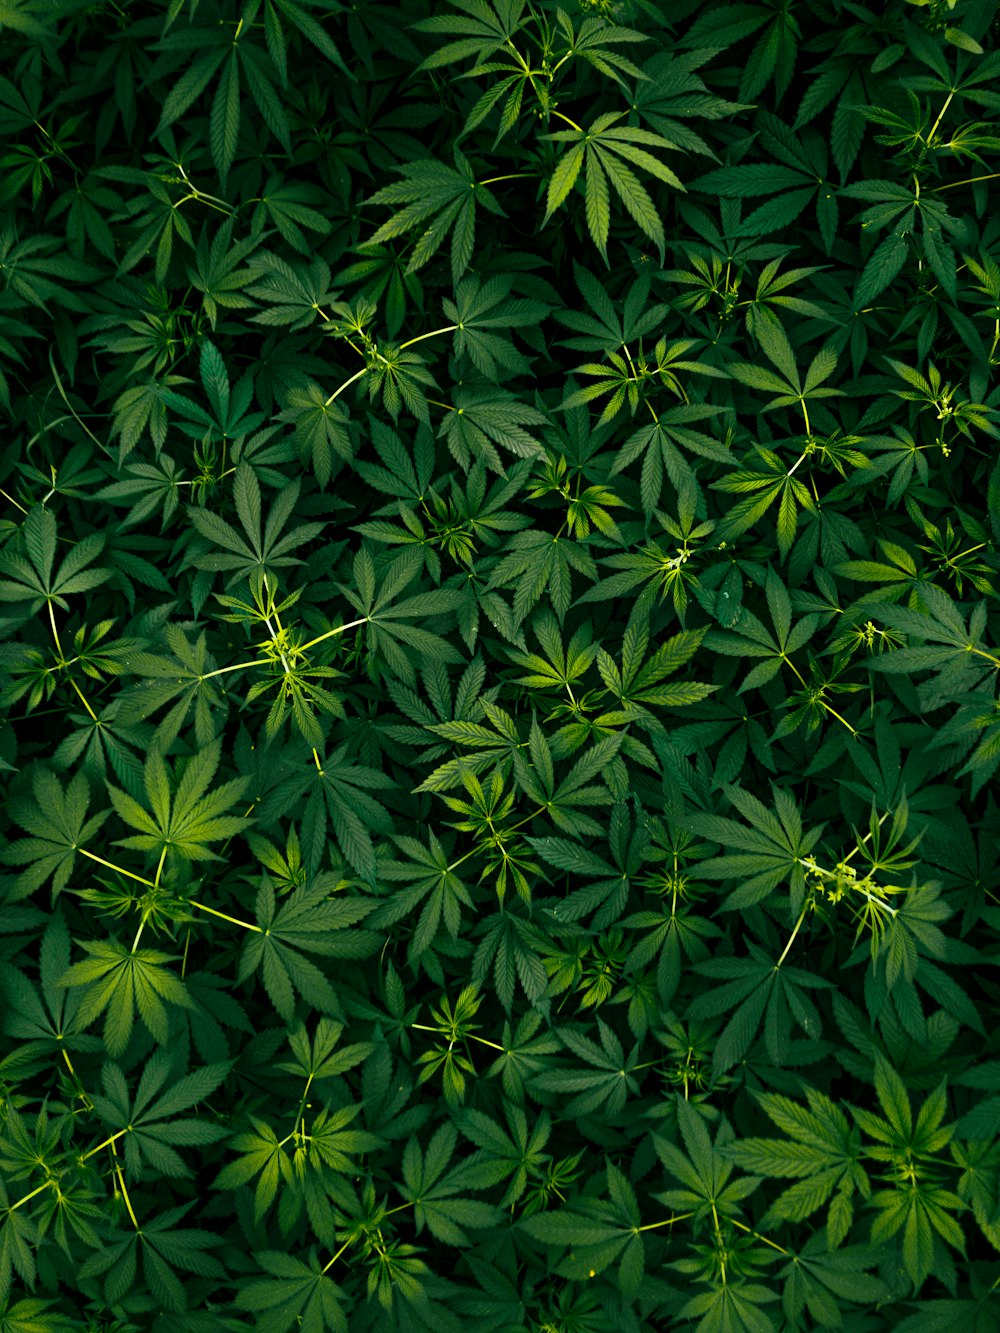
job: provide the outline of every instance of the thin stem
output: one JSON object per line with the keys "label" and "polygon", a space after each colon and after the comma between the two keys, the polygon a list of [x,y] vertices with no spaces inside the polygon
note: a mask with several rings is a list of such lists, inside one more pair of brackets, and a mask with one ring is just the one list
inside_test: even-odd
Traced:
{"label": "thin stem", "polygon": [[802,909],[793,929],[792,933],[787,943],[781,956],[775,965],[774,969],[775,973],[779,970],[788,954],[806,916],[808,909],[808,905],[804,905]]}
{"label": "thin stem", "polygon": [[514,174],[502,175],[478,182],[479,185],[485,186],[509,180],[527,178],[534,178],[534,173],[512,173]]}
{"label": "thin stem", "polygon": [[848,729],[852,736],[857,736],[858,734],[851,724],[846,721],[835,709],[824,701],[820,700],[825,709]]}
{"label": "thin stem", "polygon": [[4,490],[0,487],[0,495],[24,514],[30,512],[22,505]]}
{"label": "thin stem", "polygon": [[546,807],[542,806],[513,825],[503,831],[509,833],[521,827],[539,815],[545,812]]}
{"label": "thin stem", "polygon": [[90,704],[80,689],[76,682],[71,679],[69,683],[75,691],[81,702],[95,724],[99,725],[99,721]]}
{"label": "thin stem", "polygon": [[324,406],[329,407],[344,390],[368,373],[368,367],[367,365],[342,384],[325,402]]}
{"label": "thin stem", "polygon": [[996,172],[971,178],[961,181],[934,187],[934,192],[939,192],[962,186],[1000,178],[1000,172]]}
{"label": "thin stem", "polygon": [[48,599],[47,604],[50,624],[55,643],[60,659],[64,660],[64,655],[55,622],[52,601]]}
{"label": "thin stem", "polygon": [[300,646],[298,652],[304,652],[327,639],[340,634],[351,628],[367,623],[368,617],[363,617],[333,629]]}
{"label": "thin stem", "polygon": [[[716,1241],[721,1243],[722,1235],[716,1205],[713,1199],[711,1206],[714,1224]],[[727,1281],[725,1260],[720,1261],[720,1275],[723,1286],[726,1286]]]}
{"label": "thin stem", "polygon": [[927,147],[930,147],[941,121],[953,99],[955,90],[951,90],[948,95],[929,133],[925,142]]}
{"label": "thin stem", "polygon": [[773,1248],[786,1257],[791,1257],[790,1252],[761,1234],[755,1231],[751,1228],[735,1219],[730,1219],[733,1225]]}
{"label": "thin stem", "polygon": [[400,345],[400,350],[403,350],[421,341],[460,329],[462,325],[454,324],[449,326],[443,327],[413,338]]}
{"label": "thin stem", "polygon": [[150,888],[157,887],[153,882],[116,865],[82,847],[77,847],[74,849],[84,856],[114,871],[138,882]]}
{"label": "thin stem", "polygon": [[115,1170],[120,1190],[130,1218],[137,1233],[140,1229],[124,1180],[120,1163],[116,1163]]}
{"label": "thin stem", "polygon": [[295,1120],[296,1130],[292,1132],[298,1132],[298,1127],[301,1122],[303,1136],[305,1132],[305,1124],[304,1113],[310,1088],[315,1076],[315,1070],[309,1073],[300,1101],[296,1114]]}
{"label": "thin stem", "polygon": [[475,847],[455,861],[447,866],[446,872],[451,872],[473,856],[481,849]]}
{"label": "thin stem", "polygon": [[154,878],[154,886],[159,887],[161,877],[164,864],[168,849],[168,844],[163,845]]}
{"label": "thin stem", "polygon": [[114,1144],[120,1138],[130,1131],[127,1129],[123,1129],[116,1132],[83,1155],[78,1159],[81,1163],[86,1161],[104,1148]]}
{"label": "thin stem", "polygon": [[344,1251],[348,1248],[351,1243],[351,1239],[345,1242],[332,1257],[321,1271],[323,1275],[328,1271]]}
{"label": "thin stem", "polygon": [[[860,847],[872,837],[872,830],[861,839],[861,843],[854,848],[844,859],[844,865],[860,851]],[[879,818],[877,827],[880,828],[885,821],[889,816],[889,810]]]}
{"label": "thin stem", "polygon": [[188,899],[187,902],[189,906],[210,914],[247,930],[259,933],[264,933],[263,929],[258,925],[249,923],[233,917],[195,901]]}
{"label": "thin stem", "polygon": [[504,1052],[506,1048],[502,1045],[470,1033],[466,1034],[468,1039],[478,1042],[498,1051]]}
{"label": "thin stem", "polygon": [[54,363],[53,352],[50,347],[49,354],[49,364],[59,393],[72,416],[91,439],[103,452],[105,447],[101,440],[95,435],[80,417],[69,401]]}
{"label": "thin stem", "polygon": [[8,1212],[13,1212],[45,1190],[49,1188],[54,1182],[50,1180],[46,1182],[16,1202],[7,1209]]}
{"label": "thin stem", "polygon": [[212,197],[204,194],[194,189],[193,191],[181,199],[173,207],[178,209],[189,200],[196,200],[205,204],[216,211],[222,212],[228,216],[232,216],[232,210],[225,206],[213,202]]}
{"label": "thin stem", "polygon": [[581,127],[568,117],[554,109],[551,114],[563,120],[579,133],[584,135],[585,131]]}
{"label": "thin stem", "polygon": [[243,662],[226,667],[217,669],[199,676],[199,682],[218,676],[239,670],[268,664],[270,659],[258,659],[248,662]]}
{"label": "thin stem", "polygon": [[665,1226],[670,1226],[677,1222],[689,1219],[694,1216],[694,1213],[678,1215],[653,1223],[646,1224],[636,1228],[636,1232],[643,1232],[659,1228]]}
{"label": "thin stem", "polygon": [[800,683],[806,688],[806,682],[799,670],[787,655],[783,651],[782,655],[782,659],[793,671]]}
{"label": "thin stem", "polygon": [[800,456],[786,474],[787,477],[791,477],[811,451],[810,449],[806,449]]}

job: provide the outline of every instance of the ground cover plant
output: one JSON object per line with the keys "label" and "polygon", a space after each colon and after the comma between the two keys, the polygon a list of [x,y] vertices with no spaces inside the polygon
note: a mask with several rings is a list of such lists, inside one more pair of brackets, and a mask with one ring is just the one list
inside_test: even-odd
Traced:
{"label": "ground cover plant", "polygon": [[1000,538],[1000,58],[993,0],[745,0],[365,0],[4,0],[0,5],[0,772],[0,1331],[593,1333],[996,1330],[1000,1325],[1000,865],[997,545]]}

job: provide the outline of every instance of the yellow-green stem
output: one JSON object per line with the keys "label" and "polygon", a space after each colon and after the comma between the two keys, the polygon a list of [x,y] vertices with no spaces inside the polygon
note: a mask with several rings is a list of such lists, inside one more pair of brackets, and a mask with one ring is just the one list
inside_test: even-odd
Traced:
{"label": "yellow-green stem", "polygon": [[6,1210],[9,1212],[13,1212],[45,1190],[49,1188],[54,1182],[48,1181],[38,1187],[28,1194],[17,1201]]}
{"label": "yellow-green stem", "polygon": [[791,1257],[790,1252],[761,1234],[755,1231],[751,1228],[735,1219],[730,1219],[733,1225],[773,1248],[786,1257]]}
{"label": "yellow-green stem", "polygon": [[199,682],[204,681],[220,675],[230,673],[239,670],[268,664],[269,659],[264,658],[247,662],[243,662],[226,667],[217,669],[199,676]]}
{"label": "yellow-green stem", "polygon": [[788,954],[805,918],[809,907],[806,904],[802,909],[793,929],[792,933],[781,956],[775,965],[774,969],[775,973],[779,970]]}
{"label": "yellow-green stem", "polygon": [[84,856],[114,871],[151,888],[158,887],[152,882],[147,879],[106,860],[82,847],[77,847],[74,849]]}
{"label": "yellow-green stem", "polygon": [[413,338],[400,345],[400,350],[403,350],[424,340],[457,330],[462,326],[456,324],[443,327]]}
{"label": "yellow-green stem", "polygon": [[340,634],[351,628],[367,623],[368,617],[362,617],[353,621],[326,632],[303,645],[299,648],[299,652],[304,652],[322,642],[330,638]]}
{"label": "yellow-green stem", "polygon": [[367,365],[346,381],[331,395],[326,400],[324,406],[329,407],[337,397],[351,385],[368,373]]}
{"label": "yellow-green stem", "polygon": [[189,906],[212,915],[244,929],[258,933],[264,933],[261,927],[255,924],[251,924],[199,903],[193,900],[186,900]]}
{"label": "yellow-green stem", "polygon": [[689,1219],[695,1215],[692,1212],[687,1214],[677,1215],[657,1222],[644,1225],[636,1228],[636,1232],[643,1232],[658,1228],[675,1224],[677,1222]]}
{"label": "yellow-green stem", "polygon": [[128,1129],[123,1129],[116,1132],[83,1155],[78,1159],[81,1163],[86,1161],[104,1148],[112,1145],[129,1131]]}
{"label": "yellow-green stem", "polygon": [[140,1229],[139,1224],[126,1188],[122,1172],[120,1163],[116,1163],[115,1170],[120,1190],[130,1218],[137,1233]]}
{"label": "yellow-green stem", "polygon": [[336,1252],[321,1271],[323,1275],[329,1270],[344,1251],[348,1248],[352,1241],[348,1240]]}

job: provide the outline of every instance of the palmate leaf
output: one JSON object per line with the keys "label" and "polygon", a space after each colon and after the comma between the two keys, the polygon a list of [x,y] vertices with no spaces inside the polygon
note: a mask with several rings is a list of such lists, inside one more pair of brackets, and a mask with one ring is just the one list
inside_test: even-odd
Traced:
{"label": "palmate leaf", "polygon": [[28,602],[31,613],[53,603],[64,611],[71,609],[66,597],[87,592],[104,583],[111,575],[110,570],[88,568],[101,553],[105,543],[103,535],[94,533],[76,542],[54,573],[58,536],[56,519],[51,510],[42,505],[35,505],[29,510],[20,530],[24,556],[8,547],[0,557],[0,601]]}
{"label": "palmate leaf", "polygon": [[7,963],[0,964],[0,988],[5,1000],[4,1032],[23,1041],[59,1044],[65,1042],[68,1050],[87,1050],[98,1046],[97,1038],[82,1036],[85,1025],[79,1018],[80,993],[60,986],[60,982],[70,965],[70,938],[65,919],[57,910],[50,918],[41,942],[39,954],[40,974],[38,987],[20,970]]}
{"label": "palmate leaf", "polygon": [[492,5],[485,0],[451,0],[461,10],[460,14],[445,13],[413,23],[414,30],[435,34],[443,34],[457,38],[441,47],[423,61],[420,68],[426,69],[438,68],[475,55],[477,66],[511,40],[521,26],[525,5],[524,0],[499,0]]}
{"label": "palmate leaf", "polygon": [[[808,486],[789,471],[785,463],[775,451],[756,443],[752,454],[747,460],[748,465],[710,484],[712,489],[746,496],[729,507],[716,529],[717,536],[728,542],[750,529],[777,502],[776,531],[779,550],[783,558],[787,557],[796,540],[799,506],[815,514],[816,505]],[[761,374],[770,375],[765,369]]]}
{"label": "palmate leaf", "polygon": [[249,779],[236,778],[222,784],[207,795],[221,759],[221,741],[216,739],[188,759],[179,776],[172,782],[169,766],[157,746],[151,747],[144,766],[143,777],[148,809],[124,791],[109,785],[108,790],[115,810],[123,821],[140,832],[118,840],[119,845],[188,861],[219,860],[218,855],[209,849],[209,843],[230,837],[246,828],[253,821],[226,813],[247,789]]}
{"label": "palmate leaf", "polygon": [[348,414],[342,402],[328,403],[326,394],[315,382],[311,381],[304,387],[292,386],[285,395],[285,407],[279,419],[292,425],[301,458],[310,460],[313,471],[322,488],[328,484],[339,463],[350,461],[352,457],[352,447],[347,428]]}
{"label": "palmate leaf", "polygon": [[623,444],[612,468],[612,475],[618,474],[641,458],[640,495],[643,508],[649,514],[654,513],[660,500],[665,475],[678,493],[689,492],[696,485],[695,468],[679,449],[688,450],[700,457],[728,465],[732,460],[729,450],[704,431],[696,428],[694,424],[719,415],[723,409],[707,404],[683,404],[669,407],[659,412],[655,421],[639,426]]}
{"label": "palmate leaf", "polygon": [[127,729],[144,720],[168,703],[175,702],[156,727],[157,741],[164,753],[169,749],[193,712],[194,736],[199,747],[209,745],[217,735],[219,715],[226,712],[226,702],[219,683],[206,679],[218,666],[208,651],[207,636],[203,631],[193,642],[178,625],[164,626],[163,637],[171,656],[158,653],[140,652],[133,655],[131,663],[142,682],[123,692],[118,717],[122,726]]}
{"label": "palmate leaf", "polygon": [[593,557],[586,548],[566,538],[555,538],[543,531],[529,531],[515,534],[507,544],[507,552],[493,574],[488,587],[495,588],[514,586],[513,615],[510,634],[505,635],[509,642],[517,643],[517,631],[547,590],[552,609],[561,623],[569,609],[573,596],[572,573],[577,572],[591,581],[597,571]]}
{"label": "palmate leaf", "polygon": [[301,951],[337,958],[360,958],[376,951],[381,941],[372,931],[348,929],[370,914],[377,904],[372,900],[331,896],[332,876],[320,874],[311,885],[294,891],[277,909],[271,877],[262,875],[254,909],[258,928],[246,935],[240,959],[239,980],[244,981],[259,969],[266,992],[279,1015],[290,1022],[294,1012],[296,991],[314,1009],[337,1016],[341,1014],[339,997],[322,970]]}
{"label": "palmate leaf", "polygon": [[648,149],[668,150],[677,148],[678,144],[651,131],[616,125],[624,113],[609,112],[596,118],[585,131],[580,127],[555,132],[543,137],[556,142],[573,144],[571,148],[560,156],[549,183],[543,226],[566,200],[583,170],[588,230],[603,259],[608,263],[607,246],[611,218],[609,182],[637,226],[656,245],[662,266],[666,241],[662,223],[655,203],[632,169],[636,165],[679,192],[686,189],[677,176]]}
{"label": "palmate leaf", "polygon": [[635,1042],[627,1056],[619,1039],[608,1025],[597,1019],[600,1045],[573,1028],[563,1027],[558,1034],[566,1049],[578,1059],[576,1067],[554,1067],[549,1071],[537,1075],[531,1080],[532,1086],[543,1092],[557,1092],[566,1095],[576,1093],[566,1103],[568,1115],[584,1115],[602,1106],[610,1116],[620,1113],[630,1095],[635,1096],[640,1088],[633,1071],[638,1063],[639,1044]]}
{"label": "palmate leaf", "polygon": [[287,327],[290,333],[322,319],[322,311],[337,300],[341,293],[331,289],[331,273],[329,265],[319,257],[314,257],[307,270],[302,264],[294,265],[267,250],[254,255],[242,277],[253,284],[246,287],[246,294],[264,307],[251,317],[252,321],[268,327]]}
{"label": "palmate leaf", "polygon": [[112,1062],[106,1063],[102,1072],[105,1095],[94,1098],[94,1110],[112,1132],[125,1131],[119,1143],[130,1178],[140,1178],[143,1164],[160,1174],[171,1177],[191,1177],[193,1173],[175,1149],[182,1146],[203,1147],[227,1137],[227,1128],[193,1116],[178,1118],[209,1097],[225,1079],[231,1067],[227,1064],[208,1065],[173,1081],[164,1092],[164,1086],[175,1070],[176,1062],[166,1050],[157,1049],[146,1064],[133,1101],[122,1069]]}
{"label": "palmate leaf", "polygon": [[[393,832],[393,820],[373,794],[391,785],[386,775],[375,768],[351,763],[347,756],[347,745],[342,745],[323,757],[317,749],[312,769],[306,772],[292,770],[286,778],[276,785],[268,807],[269,812],[285,813],[308,792],[302,813],[301,836],[302,865],[310,877],[319,871],[327,851],[329,827],[332,823],[338,847],[346,863],[366,882],[371,882],[375,872],[373,832],[384,835]],[[285,892],[289,886],[286,882],[279,891]]]}
{"label": "palmate leaf", "polygon": [[675,1102],[682,1146],[657,1133],[653,1134],[653,1145],[663,1166],[684,1187],[659,1193],[654,1197],[672,1209],[693,1211],[697,1217],[733,1217],[741,1211],[742,1201],[756,1191],[761,1182],[759,1175],[732,1179],[734,1165],[726,1158],[725,1150],[736,1139],[732,1128],[724,1118],[720,1121],[714,1144],[702,1115],[690,1102],[678,1096]]}
{"label": "palmate leaf", "polygon": [[205,1229],[181,1227],[177,1225],[193,1207],[190,1201],[144,1221],[141,1230],[116,1231],[109,1237],[107,1245],[81,1264],[80,1276],[86,1278],[106,1274],[105,1284],[110,1300],[126,1294],[135,1280],[139,1254],[146,1281],[162,1307],[179,1313],[187,1310],[187,1301],[184,1286],[176,1270],[218,1280],[225,1278],[226,1272],[219,1260],[206,1251],[220,1244],[220,1237]]}
{"label": "palmate leaf", "polygon": [[659,52],[642,65],[646,78],[638,83],[634,93],[635,110],[652,129],[686,151],[714,157],[716,153],[696,126],[697,122],[719,120],[748,108],[745,104],[728,101],[712,92],[696,71],[711,59],[708,48],[684,52],[677,49]]}
{"label": "palmate leaf", "polygon": [[368,925],[377,930],[393,925],[423,905],[410,942],[410,956],[416,959],[434,942],[442,923],[452,939],[457,938],[462,918],[462,908],[474,909],[474,904],[464,881],[450,868],[449,858],[432,829],[427,847],[415,838],[395,836],[393,842],[408,859],[404,861],[379,862],[378,875],[394,884],[405,884],[410,887],[396,889],[384,903],[377,905],[369,919]]}
{"label": "palmate leaf", "polygon": [[300,493],[300,481],[294,481],[279,494],[265,517],[263,513],[260,487],[254,469],[242,459],[236,470],[233,490],[236,510],[246,537],[212,511],[191,506],[188,511],[191,523],[202,537],[229,554],[199,555],[194,563],[201,569],[230,571],[227,587],[241,578],[273,576],[273,571],[302,563],[291,552],[317,537],[324,525],[320,523],[301,524],[288,532],[283,531],[291,518]]}
{"label": "palmate leaf", "polygon": [[58,895],[68,882],[75,866],[77,851],[94,837],[111,811],[106,810],[87,818],[90,792],[83,773],[74,774],[64,791],[55,775],[39,767],[33,775],[32,789],[34,800],[13,802],[10,813],[15,822],[29,834],[28,838],[13,840],[0,849],[0,860],[7,865],[30,865],[15,878],[12,895],[15,900],[32,894],[51,877],[53,897]]}
{"label": "palmate leaf", "polygon": [[788,663],[790,653],[798,651],[810,642],[820,622],[818,614],[808,614],[792,625],[792,604],[787,588],[773,569],[768,572],[766,583],[767,606],[775,630],[773,635],[754,613],[745,608],[740,612],[732,631],[709,630],[704,637],[704,645],[726,656],[760,658],[761,662],[746,675],[737,692],[741,694],[752,688],[759,688],[778,674],[782,666]]}
{"label": "palmate leaf", "polygon": [[466,1229],[479,1230],[493,1227],[504,1220],[502,1211],[496,1205],[462,1196],[462,1191],[469,1188],[473,1179],[466,1164],[446,1172],[457,1141],[457,1131],[452,1124],[441,1125],[423,1151],[415,1137],[410,1138],[403,1153],[402,1162],[403,1181],[402,1194],[414,1204],[414,1218],[417,1235],[426,1227],[435,1238],[447,1245],[469,1247],[471,1243]]}
{"label": "palmate leaf", "polygon": [[368,238],[370,244],[377,245],[420,228],[418,238],[411,252],[407,272],[414,273],[434,256],[450,231],[452,235],[451,254],[452,277],[456,287],[469,265],[475,243],[477,203],[496,216],[506,216],[490,190],[477,182],[468,158],[455,146],[454,151],[455,168],[431,159],[407,163],[397,168],[404,177],[403,181],[384,187],[366,200],[366,204],[404,204],[404,208]]}
{"label": "palmate leaf", "polygon": [[687,1010],[687,1018],[698,1020],[733,1011],[716,1044],[713,1055],[713,1068],[724,1073],[747,1054],[763,1022],[765,1051],[776,1066],[783,1065],[789,1053],[793,1019],[811,1040],[819,1040],[822,1029],[820,1015],[805,990],[830,988],[831,982],[783,962],[779,969],[759,946],[750,941],[751,959],[726,958],[710,959],[693,964],[695,972],[727,983],[695,998]]}
{"label": "palmate leaf", "polygon": [[718,686],[688,681],[665,684],[666,679],[687,663],[701,645],[706,631],[702,629],[681,631],[659,646],[644,663],[643,659],[649,642],[649,617],[647,613],[632,617],[622,641],[620,668],[604,649],[598,649],[597,666],[608,690],[624,709],[639,712],[652,705],[679,707],[694,704],[714,693]]}
{"label": "palmate leaf", "polygon": [[76,1020],[87,1027],[105,1012],[104,1041],[108,1053],[114,1058],[122,1057],[132,1035],[136,1012],[156,1042],[167,1043],[169,1033],[168,1005],[191,1007],[192,1003],[182,980],[165,965],[174,960],[174,956],[155,949],[130,949],[118,940],[84,941],[80,945],[90,957],[69,967],[60,980],[60,985],[67,987],[84,986]]}
{"label": "palmate leaf", "polygon": [[493,381],[498,381],[503,374],[527,369],[529,363],[515,349],[507,330],[533,327],[540,323],[549,311],[549,306],[538,300],[511,298],[514,277],[495,276],[484,283],[479,277],[469,274],[457,284],[453,300],[445,299],[442,303],[445,316],[455,326],[453,346],[457,355],[466,354],[479,372]]}
{"label": "palmate leaf", "polygon": [[448,663],[461,661],[461,654],[439,634],[425,627],[434,617],[443,616],[457,609],[462,599],[459,591],[444,588],[418,593],[399,600],[399,594],[411,584],[423,567],[423,555],[418,549],[403,549],[386,568],[380,586],[369,549],[361,547],[353,562],[354,585],[341,584],[341,592],[366,621],[365,632],[372,654],[372,668],[375,660],[383,660],[391,672],[411,686],[415,680],[414,664],[428,659]]}
{"label": "palmate leaf", "polygon": [[57,1311],[49,1308],[55,1303],[50,1300],[27,1298],[9,1304],[5,1301],[0,1313],[0,1332],[5,1333],[69,1333],[73,1321]]}
{"label": "palmate leaf", "polygon": [[776,812],[769,811],[758,798],[737,787],[726,788],[726,794],[750,826],[715,815],[693,813],[685,818],[685,825],[693,832],[736,850],[699,865],[698,875],[711,879],[738,879],[742,883],[724,900],[727,910],[742,909],[764,899],[780,884],[789,882],[792,912],[797,913],[801,908],[805,893],[805,880],[802,859],[810,853],[823,832],[823,825],[805,831],[797,805],[785,790],[772,785]]}
{"label": "palmate leaf", "polygon": [[761,163],[746,163],[718,168],[697,179],[691,187],[730,199],[754,199],[766,195],[774,196],[753,210],[734,230],[736,236],[765,237],[795,221],[811,202],[815,202],[816,217],[826,253],[831,253],[838,223],[838,188],[827,179],[828,153],[822,137],[813,130],[807,130],[799,137],[770,112],[762,112],[760,147],[775,160]]}
{"label": "palmate leaf", "polygon": [[632,1186],[620,1170],[609,1161],[606,1168],[608,1201],[580,1200],[575,1208],[566,1207],[525,1218],[518,1224],[531,1238],[544,1244],[572,1247],[570,1255],[557,1265],[557,1271],[564,1277],[587,1280],[594,1277],[613,1263],[618,1262],[618,1281],[624,1295],[634,1296],[642,1280],[645,1262],[643,1237],[638,1232],[640,1217],[639,1206]]}
{"label": "palmate leaf", "polygon": [[830,1200],[826,1228],[829,1247],[837,1248],[849,1232],[853,1218],[852,1194],[857,1190],[866,1200],[872,1192],[867,1174],[861,1164],[861,1145],[844,1112],[828,1097],[814,1089],[805,1090],[809,1108],[773,1092],[755,1094],[763,1111],[789,1137],[783,1140],[746,1138],[723,1149],[724,1155],[742,1167],[763,1176],[800,1177],[800,1182],[785,1189],[770,1205],[771,1217],[802,1221]]}
{"label": "palmate leaf", "polygon": [[344,1292],[322,1269],[313,1252],[311,1264],[282,1251],[257,1251],[253,1257],[268,1276],[243,1283],[235,1302],[236,1307],[254,1315],[254,1327],[265,1333],[286,1333],[291,1329],[307,1330],[311,1333],[347,1333],[348,1323],[344,1307]]}
{"label": "palmate leaf", "polygon": [[823,1233],[814,1233],[793,1261],[785,1266],[782,1274],[787,1278],[782,1301],[786,1310],[809,1311],[813,1318],[825,1321],[840,1313],[840,1301],[848,1300],[865,1304],[874,1303],[888,1298],[890,1290],[887,1283],[865,1271],[877,1263],[876,1256],[864,1245],[853,1245],[834,1250],[828,1249]]}
{"label": "palmate leaf", "polygon": [[447,440],[452,455],[463,468],[468,469],[473,459],[482,460],[489,469],[502,475],[504,471],[503,460],[493,445],[498,444],[521,458],[537,458],[543,455],[543,447],[522,427],[546,424],[546,416],[535,408],[516,399],[514,395],[499,388],[487,389],[460,388],[454,395],[455,410],[447,414],[439,429],[439,436]]}
{"label": "palmate leaf", "polygon": [[528,1185],[529,1173],[540,1173],[551,1156],[544,1151],[552,1130],[551,1119],[544,1110],[531,1130],[524,1109],[505,1100],[504,1111],[508,1129],[504,1129],[494,1118],[472,1108],[465,1108],[455,1113],[455,1122],[463,1135],[476,1145],[479,1151],[460,1170],[461,1176],[475,1187],[507,1181],[507,1187],[500,1206],[506,1207],[515,1203],[521,1198]]}
{"label": "palmate leaf", "polygon": [[242,1156],[224,1166],[213,1182],[213,1188],[226,1190],[240,1188],[258,1177],[254,1195],[254,1212],[257,1219],[262,1218],[276,1197],[281,1182],[289,1183],[294,1179],[290,1153],[284,1148],[272,1127],[257,1117],[250,1114],[248,1128],[233,1136],[229,1146]]}

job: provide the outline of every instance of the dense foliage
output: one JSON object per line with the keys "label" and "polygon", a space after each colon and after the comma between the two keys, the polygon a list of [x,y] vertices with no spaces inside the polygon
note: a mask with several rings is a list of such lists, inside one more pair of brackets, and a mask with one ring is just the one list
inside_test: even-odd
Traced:
{"label": "dense foliage", "polygon": [[1000,31],[993,0],[578,0],[95,0],[0,2],[0,705],[0,859],[0,1331],[627,1333],[1000,1329],[1000,815],[991,789],[999,761],[1000,444]]}

